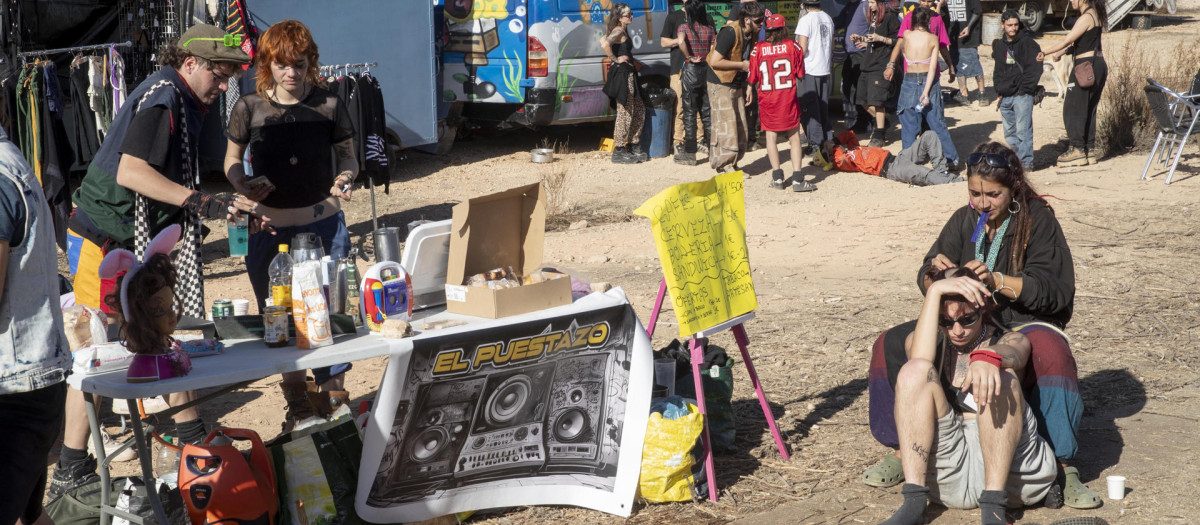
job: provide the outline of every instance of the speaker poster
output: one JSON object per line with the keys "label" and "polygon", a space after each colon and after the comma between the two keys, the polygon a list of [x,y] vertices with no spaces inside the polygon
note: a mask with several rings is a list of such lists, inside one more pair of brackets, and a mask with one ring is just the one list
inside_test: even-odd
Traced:
{"label": "speaker poster", "polygon": [[413,522],[462,511],[529,505],[574,505],[628,517],[636,490],[649,405],[651,378],[651,347],[645,332],[628,303],[585,310],[577,305],[552,309],[578,312],[526,321],[537,313],[506,319],[506,324],[414,340],[412,350],[392,353],[365,434],[356,505],[360,518],[377,523]]}
{"label": "speaker poster", "polygon": [[642,204],[634,213],[651,219],[651,225],[660,261],[682,337],[687,337],[754,310],[757,306],[745,236],[745,208],[742,171],[720,174],[707,181],[682,184],[667,188]]}

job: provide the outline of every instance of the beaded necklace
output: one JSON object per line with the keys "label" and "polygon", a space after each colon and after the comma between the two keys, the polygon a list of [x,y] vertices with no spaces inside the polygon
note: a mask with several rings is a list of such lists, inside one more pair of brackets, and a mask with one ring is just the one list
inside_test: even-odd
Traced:
{"label": "beaded necklace", "polygon": [[975,242],[974,252],[976,260],[984,261],[989,272],[993,270],[1003,238],[1009,225],[1012,215],[1010,214],[1003,222],[993,238],[986,261],[984,258],[982,250],[982,245],[984,241],[984,236],[980,236],[979,240]]}

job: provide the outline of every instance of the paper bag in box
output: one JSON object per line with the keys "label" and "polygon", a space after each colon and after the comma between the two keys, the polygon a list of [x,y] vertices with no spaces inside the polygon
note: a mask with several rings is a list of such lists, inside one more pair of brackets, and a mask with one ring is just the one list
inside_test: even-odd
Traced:
{"label": "paper bag in box", "polygon": [[563,278],[517,287],[492,290],[486,287],[463,286],[469,276],[509,265],[526,275],[542,267],[546,212],[545,201],[538,183],[468,200],[454,207],[449,251],[446,292],[448,312],[492,318],[516,315],[571,303],[570,279]]}

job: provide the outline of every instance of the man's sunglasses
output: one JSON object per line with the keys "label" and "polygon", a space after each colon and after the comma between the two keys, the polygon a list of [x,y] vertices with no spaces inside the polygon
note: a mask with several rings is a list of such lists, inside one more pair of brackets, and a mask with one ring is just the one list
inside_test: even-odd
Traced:
{"label": "man's sunglasses", "polygon": [[181,45],[181,47],[187,47],[192,41],[211,41],[222,42],[227,47],[240,47],[243,40],[243,36],[239,34],[226,34],[221,37],[195,37],[188,40]]}
{"label": "man's sunglasses", "polygon": [[964,328],[967,328],[975,325],[981,319],[981,314],[978,310],[971,313],[963,315],[957,318],[939,317],[939,325],[944,328],[952,328],[956,322]]}
{"label": "man's sunglasses", "polygon": [[755,19],[751,19],[758,25],[762,25],[765,21],[765,15],[764,17],[757,18]]}
{"label": "man's sunglasses", "polygon": [[1012,166],[1008,158],[1000,154],[992,153],[977,152],[970,154],[967,158],[966,162],[968,166],[973,166],[977,165],[981,162],[986,162],[986,164],[994,168],[1011,168]]}

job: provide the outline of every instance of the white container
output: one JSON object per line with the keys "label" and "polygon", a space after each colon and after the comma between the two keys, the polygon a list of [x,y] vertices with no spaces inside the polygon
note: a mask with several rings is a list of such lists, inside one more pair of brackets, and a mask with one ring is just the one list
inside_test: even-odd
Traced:
{"label": "white container", "polygon": [[1123,476],[1107,476],[1107,484],[1108,498],[1111,500],[1122,500],[1125,496],[1125,486],[1126,478]]}
{"label": "white container", "polygon": [[246,299],[233,299],[232,302],[233,310],[233,314],[239,316],[244,315],[248,315],[249,301]]}

